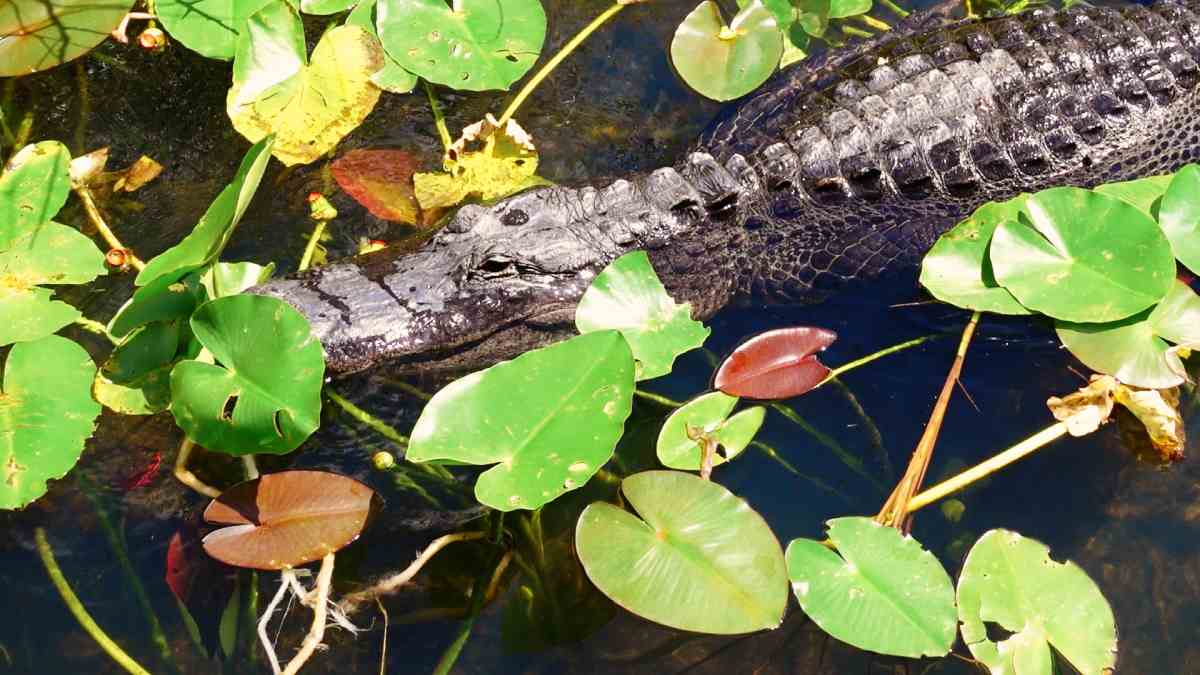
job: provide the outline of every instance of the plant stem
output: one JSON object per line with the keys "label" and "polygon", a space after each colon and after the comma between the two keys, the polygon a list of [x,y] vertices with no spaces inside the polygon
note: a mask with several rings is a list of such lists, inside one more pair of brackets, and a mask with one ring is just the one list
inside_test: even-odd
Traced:
{"label": "plant stem", "polygon": [[891,0],[878,0],[879,3],[893,13],[902,18],[909,17],[910,13]]}
{"label": "plant stem", "polygon": [[77,157],[86,153],[86,132],[91,113],[91,99],[89,93],[88,82],[83,59],[75,60],[74,67],[76,79],[76,84],[79,100],[79,114],[74,135],[74,147],[71,152]]}
{"label": "plant stem", "polygon": [[861,459],[845,449],[834,439],[818,430],[791,408],[781,403],[776,402],[769,404],[769,407],[782,415],[787,419],[798,426],[820,444],[831,450],[844,465],[862,478],[866,480],[881,493],[886,491],[885,486],[873,475],[866,468]]}
{"label": "plant stem", "polygon": [[313,230],[304,250],[298,266],[298,271],[305,271],[311,264],[312,258],[319,242],[324,233],[327,224],[327,220],[317,220]]}
{"label": "plant stem", "polygon": [[38,526],[35,530],[36,548],[49,577],[72,614],[93,640],[115,661],[127,671],[136,675],[151,675],[143,668],[106,634],[89,614],[71,588],[56,561],[51,548],[47,540],[44,528]]}
{"label": "plant stem", "polygon": [[216,500],[221,494],[221,490],[208,485],[195,476],[187,467],[187,463],[195,443],[189,438],[185,437],[179,448],[175,464],[174,473],[177,479],[194,490]]}
{"label": "plant stem", "polygon": [[19,124],[13,140],[12,152],[9,157],[10,162],[27,142],[31,134],[34,118],[32,111],[27,111]]}
{"label": "plant stem", "polygon": [[[489,596],[487,590],[503,571],[503,567],[507,566],[508,553],[497,564],[497,572],[490,575],[477,577],[472,588],[472,592],[465,617],[453,642],[447,647],[435,668],[432,675],[449,675],[455,664],[472,631],[475,620]],[[493,555],[492,560],[496,559]]]}
{"label": "plant stem", "polygon": [[1067,433],[1066,423],[1059,422],[1043,430],[971,468],[964,471],[912,497],[907,506],[907,513],[912,513],[955,492],[963,489],[977,481],[1049,444]]}
{"label": "plant stem", "polygon": [[85,317],[79,317],[73,322],[79,327],[90,332],[104,337],[115,346],[120,344],[120,340],[113,337],[108,331],[105,325],[97,321],[89,319]]}
{"label": "plant stem", "polygon": [[254,454],[248,454],[241,457],[247,480],[255,480],[260,477]]}
{"label": "plant stem", "polygon": [[868,38],[872,38],[875,34],[868,31],[862,30],[852,26],[843,24],[839,26],[842,33],[851,37]]}
{"label": "plant stem", "polygon": [[384,578],[372,586],[344,597],[340,604],[341,611],[348,616],[355,612],[364,602],[371,601],[394,592],[409,582],[437,553],[450,544],[457,542],[481,539],[487,535],[483,532],[464,532],[444,535],[430,543],[406,569]]}
{"label": "plant stem", "polygon": [[914,347],[937,337],[939,335],[927,335],[891,346],[832,369],[827,376],[815,385],[814,389],[823,386],[841,375],[885,356]]}
{"label": "plant stem", "polygon": [[82,202],[86,214],[89,220],[98,231],[111,249],[119,249],[125,251],[128,264],[140,271],[146,266],[132,251],[123,245],[106,223],[96,204],[91,192],[86,186],[75,187],[75,192]]}
{"label": "plant stem", "polygon": [[703,438],[703,449],[700,468],[700,478],[703,480],[710,480],[711,475],[714,463],[718,444],[715,440],[706,435]]}
{"label": "plant stem", "polygon": [[317,578],[316,586],[312,605],[314,616],[310,629],[303,642],[301,648],[288,664],[283,671],[283,675],[296,675],[322,642],[326,627],[326,617],[331,580],[334,567],[335,554],[331,552],[324,556]]}
{"label": "plant stem", "polygon": [[924,432],[918,443],[908,467],[900,482],[891,494],[875,519],[882,524],[893,526],[906,533],[910,529],[912,516],[909,511],[909,503],[919,490],[926,474],[951,396],[960,376],[968,346],[980,318],[980,311],[974,311],[965,327],[953,361]]}
{"label": "plant stem", "polygon": [[335,391],[327,388],[325,392],[328,397],[354,419],[362,423],[402,447],[407,447],[409,438],[397,432],[394,428],[380,420],[343,397]]}
{"label": "plant stem", "polygon": [[432,86],[428,81],[422,79],[421,81],[429,102],[431,110],[438,133],[444,147],[444,151],[448,152],[452,143],[452,139],[449,133],[443,113],[434,93]]}
{"label": "plant stem", "polygon": [[665,407],[676,408],[681,407],[684,403],[652,392],[639,389],[635,389],[635,396],[657,403]]}
{"label": "plant stem", "polygon": [[604,11],[594,19],[560,49],[522,88],[509,104],[498,121],[498,126],[503,127],[538,85],[573,51],[581,44],[596,30],[625,7],[621,2],[617,2]]}
{"label": "plant stem", "polygon": [[867,14],[855,15],[854,19],[857,20],[875,30],[881,32],[886,32],[891,30],[891,26],[885,22],[879,20]]}

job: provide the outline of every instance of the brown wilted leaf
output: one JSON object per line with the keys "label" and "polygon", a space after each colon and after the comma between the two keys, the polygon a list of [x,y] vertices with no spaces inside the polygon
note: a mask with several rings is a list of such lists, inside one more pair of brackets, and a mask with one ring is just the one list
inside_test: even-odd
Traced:
{"label": "brown wilted leaf", "polygon": [[1047,404],[1055,418],[1065,423],[1070,434],[1074,436],[1082,436],[1091,433],[1108,420],[1112,412],[1114,403],[1114,393],[1120,385],[1116,379],[1108,375],[1093,375],[1088,385],[1064,397],[1049,397]]}
{"label": "brown wilted leaf", "polygon": [[1184,454],[1185,432],[1183,420],[1178,408],[1179,397],[1177,388],[1156,390],[1142,389],[1121,385],[1116,392],[1116,400],[1130,411],[1145,427],[1152,444],[1159,452],[1164,461],[1174,461],[1182,458]]}

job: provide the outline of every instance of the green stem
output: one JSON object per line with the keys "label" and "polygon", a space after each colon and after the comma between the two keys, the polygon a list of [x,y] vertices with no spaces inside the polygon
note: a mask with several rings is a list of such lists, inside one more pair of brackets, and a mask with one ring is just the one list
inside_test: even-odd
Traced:
{"label": "green stem", "polygon": [[[403,448],[408,448],[409,438],[401,434],[392,427],[360,408],[331,389],[326,388],[325,393],[331,400],[342,408],[347,414]],[[445,480],[453,481],[453,475],[443,467],[434,464],[418,463],[411,464],[432,475]]]}
{"label": "green stem", "polygon": [[843,464],[870,483],[881,492],[886,492],[886,487],[874,476],[867,470],[860,459],[846,450],[833,438],[816,429],[795,411],[788,406],[776,402],[768,405],[774,410],[798,426],[822,445],[831,450]]}
{"label": "green stem", "polygon": [[423,79],[421,81],[429,102],[436,127],[445,150],[448,152],[452,143],[452,139],[449,133],[444,116],[435,95],[431,84],[427,81]]}
{"label": "green stem", "polygon": [[311,264],[312,258],[320,239],[323,235],[327,224],[327,220],[317,220],[311,235],[307,243],[298,266],[298,271],[305,271]]}
{"label": "green stem", "polygon": [[498,121],[498,126],[503,127],[533,91],[564,59],[590,36],[597,29],[623,9],[625,5],[617,2],[604,11],[594,19],[569,41],[526,83],[507,107]]}
{"label": "green stem", "polygon": [[644,399],[657,403],[666,407],[676,408],[681,407],[684,403],[667,397],[640,389],[635,389],[635,395]]}
{"label": "green stem", "polygon": [[817,384],[814,388],[823,386],[843,374],[885,356],[913,347],[940,336],[936,335],[928,335],[891,346],[845,364],[831,370],[827,376]]}
{"label": "green stem", "polygon": [[902,18],[909,17],[910,13],[891,0],[878,0],[879,3],[893,13]]}
{"label": "green stem", "polygon": [[842,33],[850,37],[868,38],[872,38],[875,34],[868,31],[862,30],[850,25],[840,25],[839,27]]}
{"label": "green stem", "polygon": [[854,16],[854,19],[859,21],[865,25],[879,32],[886,32],[891,30],[891,26],[885,22],[879,20],[867,14],[862,14]]}
{"label": "green stem", "polygon": [[90,332],[104,337],[114,345],[119,345],[120,341],[112,336],[108,331],[105,325],[97,321],[86,318],[81,316],[73,322],[81,328]]}
{"label": "green stem", "polygon": [[47,540],[44,528],[38,526],[35,530],[36,548],[49,577],[69,610],[89,636],[115,661],[127,671],[135,675],[150,675],[149,671],[145,670],[105,633],[89,614],[73,591],[59,567]]}

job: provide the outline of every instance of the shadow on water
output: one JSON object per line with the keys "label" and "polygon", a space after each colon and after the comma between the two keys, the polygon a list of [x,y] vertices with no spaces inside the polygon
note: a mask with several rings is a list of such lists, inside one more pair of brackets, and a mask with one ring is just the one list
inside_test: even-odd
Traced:
{"label": "shadow on water", "polygon": [[[1056,557],[1074,559],[1096,579],[1113,605],[1121,634],[1122,673],[1192,673],[1200,659],[1200,469],[1193,444],[1187,458],[1168,469],[1135,459],[1117,424],[1090,438],[1063,441],[958,496],[966,508],[959,521],[934,507],[917,517],[915,534],[955,574],[968,545],[987,529],[1004,526],[1048,543]],[[760,437],[794,466],[795,474],[760,452],[718,470],[718,479],[761,511],[782,541],[820,535],[826,518],[878,511],[886,492],[846,467],[833,449],[849,452],[885,487],[904,469],[950,362],[965,313],[926,303],[910,277],[855,288],[817,307],[735,307],[716,316],[707,348],[719,357],[752,332],[799,322],[832,328],[842,336],[822,358],[835,365],[910,338],[935,333],[945,336],[846,375],[843,382],[789,403],[822,439],[773,413]],[[0,672],[99,673],[118,671],[65,611],[33,552],[33,527],[45,526],[66,574],[100,625],[144,663],[154,663],[153,648],[96,515],[99,502],[123,531],[134,565],[187,672],[214,672],[215,666],[194,656],[162,576],[171,535],[195,526],[204,501],[169,476],[180,435],[168,415],[131,419],[105,413],[74,475],[53,484],[47,496],[20,513],[0,512]],[[514,565],[461,655],[457,673],[976,673],[958,658],[911,663],[866,655],[827,638],[794,608],[780,631],[733,638],[687,635],[620,613],[589,586],[572,554],[573,517],[588,500],[610,496],[611,487],[593,484],[548,508],[538,536],[552,572],[542,581],[564,599],[552,613]],[[231,128],[223,110],[230,66],[202,59],[177,46],[157,56],[107,43],[96,56],[16,83],[15,102],[36,111],[33,139],[59,138],[75,151],[109,145],[115,167],[148,153],[167,167],[163,175],[135,196],[109,204],[117,229],[146,258],[173,244],[190,228],[235,168],[247,145]],[[672,163],[717,109],[681,88],[664,54],[672,31],[691,3],[670,2],[630,10],[592,38],[527,103],[521,122],[538,139],[543,174],[560,182],[609,177]],[[986,318],[971,349],[962,381],[968,397],[956,396],[929,474],[931,484],[1048,425],[1045,397],[1079,387],[1078,364],[1057,348],[1047,327]],[[384,495],[389,505],[361,540],[339,555],[337,583],[346,588],[407,563],[435,530],[450,530],[479,513],[454,489],[433,496],[448,509],[439,516],[370,467],[370,455],[388,442],[328,409],[323,429],[296,454],[263,460],[262,469],[324,467],[363,479]],[[440,557],[420,584],[389,603],[388,673],[430,672],[457,628],[452,615],[486,555],[465,546],[460,555]],[[306,193],[325,186],[318,166],[283,173],[275,163],[226,255],[227,259],[274,260],[293,269],[308,235]],[[434,163],[441,149],[423,96],[385,96],[366,123],[339,148],[398,147]],[[338,390],[402,430],[411,428],[421,405],[408,385],[431,391],[437,383],[419,380],[399,386],[394,374],[379,372],[338,383]],[[357,619],[370,629],[355,638],[335,630],[304,673],[378,673],[382,620],[370,609]],[[388,239],[403,234],[338,193],[332,199],[342,214],[329,246],[332,257],[351,253],[360,237]],[[639,400],[613,471],[647,467],[664,408]],[[91,317],[108,318],[130,293],[131,276],[124,274],[66,294]],[[705,389],[713,371],[708,355],[692,352],[670,378],[651,383],[651,390],[680,400]],[[551,0],[549,54],[608,2]],[[439,92],[451,129],[460,128],[496,108],[494,96]],[[241,474],[238,462],[205,454],[195,470],[216,484],[230,484]],[[224,602],[200,598],[203,629],[212,630]],[[210,570],[194,584],[228,587],[230,575]],[[1198,431],[1195,398],[1184,398],[1191,435]],[[295,644],[303,627],[292,621],[280,644]],[[86,333],[72,336],[100,356],[104,348]],[[61,217],[86,229],[84,218],[68,208]]]}

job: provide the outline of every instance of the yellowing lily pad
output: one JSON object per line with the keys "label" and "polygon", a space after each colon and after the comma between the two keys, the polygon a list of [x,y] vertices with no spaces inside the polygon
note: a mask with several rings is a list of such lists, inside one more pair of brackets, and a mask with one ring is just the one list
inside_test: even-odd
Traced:
{"label": "yellowing lily pad", "polygon": [[376,40],[360,26],[346,25],[334,28],[325,34],[314,49],[310,63],[305,56],[303,29],[299,16],[289,4],[281,3],[267,7],[248,19],[246,33],[240,41],[235,59],[233,85],[227,97],[227,111],[236,130],[254,143],[274,132],[273,155],[289,166],[312,162],[331,150],[371,112],[380,96],[380,89],[371,82],[371,76],[384,66],[383,54]]}
{"label": "yellowing lily pad", "polygon": [[545,181],[535,175],[538,163],[538,156],[530,135],[514,120],[509,119],[502,128],[489,113],[485,119],[465,128],[461,136],[445,153],[443,173],[417,173],[413,176],[416,197],[422,209],[446,208],[471,197],[488,200],[501,198]]}
{"label": "yellowing lily pad", "polygon": [[729,25],[724,24],[717,3],[706,0],[698,5],[677,28],[670,50],[672,61],[683,80],[699,93],[714,100],[725,101],[740,97],[754,90],[767,79],[780,63],[784,46],[783,35],[773,13],[758,0],[754,0],[737,14]]}
{"label": "yellowing lily pad", "polygon": [[130,10],[133,4],[132,0],[2,0],[0,4],[0,77],[20,76],[47,69],[77,58],[104,41]]}

